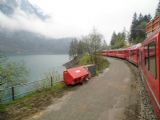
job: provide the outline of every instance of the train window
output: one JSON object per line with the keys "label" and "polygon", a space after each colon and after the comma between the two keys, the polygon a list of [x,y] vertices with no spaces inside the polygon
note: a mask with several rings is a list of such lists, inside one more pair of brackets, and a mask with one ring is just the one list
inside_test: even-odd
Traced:
{"label": "train window", "polygon": [[155,42],[151,42],[148,46],[148,49],[149,53],[148,51],[149,55],[148,53],[149,58],[148,62],[149,62],[148,70],[151,72],[155,79],[157,77],[157,73],[156,62],[156,46]]}
{"label": "train window", "polygon": [[143,58],[142,57],[142,53],[139,49],[139,65],[142,65]]}
{"label": "train window", "polygon": [[145,50],[144,54],[145,52],[145,64],[147,69],[151,72],[155,79],[156,79],[157,75],[156,60],[156,46],[155,42],[151,42],[151,43],[147,45],[149,46],[145,46],[144,52]]}
{"label": "train window", "polygon": [[148,55],[149,53],[148,46],[145,46],[144,49],[145,61],[146,68],[149,69],[149,59]]}

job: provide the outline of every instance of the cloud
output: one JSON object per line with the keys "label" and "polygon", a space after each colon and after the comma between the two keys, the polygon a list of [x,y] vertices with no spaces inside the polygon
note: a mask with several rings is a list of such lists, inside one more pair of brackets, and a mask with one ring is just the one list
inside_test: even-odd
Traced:
{"label": "cloud", "polygon": [[[17,8],[16,8],[14,13],[13,15],[7,16],[1,12],[0,13],[0,25],[2,28],[6,28],[14,31],[17,30],[25,30],[30,31],[35,33],[39,33],[47,37],[57,38],[66,37],[71,37],[75,35],[76,37],[78,34],[78,28],[74,27],[67,23],[62,23],[64,22],[54,20],[51,18],[44,21],[43,21],[33,14],[28,14],[22,11],[21,9]],[[73,29],[75,30],[74,35],[73,34]],[[69,28],[71,29],[68,29]]]}
{"label": "cloud", "polygon": [[138,12],[138,13],[142,12],[142,14],[148,14],[149,12],[153,14],[155,10],[157,4],[156,0],[148,0],[146,3],[146,0],[133,0],[127,1],[129,0],[123,0],[119,1],[115,0],[110,1],[106,0],[82,0],[78,1],[72,0],[67,1],[65,0],[57,0],[53,1],[49,0],[29,0],[32,1],[36,1],[33,3],[41,7],[45,12],[50,13],[51,18],[45,21],[40,20],[38,17],[33,14],[28,14],[24,12],[17,8],[12,16],[7,16],[0,12],[0,25],[6,28],[13,30],[26,30],[31,31],[37,33],[39,33],[48,37],[60,38],[61,37],[79,37],[79,36],[88,34],[93,28],[94,26],[101,33],[103,34],[108,41],[107,42],[109,43],[111,35],[114,30],[117,32],[122,31],[125,26],[127,31],[129,31],[132,19],[134,12]]}
{"label": "cloud", "polygon": [[72,30],[72,34],[69,32],[67,34],[67,29],[62,29],[61,33],[65,32],[67,36],[68,35],[77,35],[81,35],[88,34],[92,29],[94,27],[98,29],[98,31],[102,33],[108,41],[109,41],[113,31],[119,32],[123,30],[124,27],[126,27],[126,30],[129,31],[132,20],[132,19],[134,12],[145,14],[151,13],[153,17],[154,16],[154,12],[157,6],[158,1],[156,0],[104,0],[29,0],[33,3],[36,4],[49,13],[51,13],[51,17],[52,15],[54,19],[53,25],[60,23],[61,28],[64,24],[64,27],[68,27],[68,31]]}

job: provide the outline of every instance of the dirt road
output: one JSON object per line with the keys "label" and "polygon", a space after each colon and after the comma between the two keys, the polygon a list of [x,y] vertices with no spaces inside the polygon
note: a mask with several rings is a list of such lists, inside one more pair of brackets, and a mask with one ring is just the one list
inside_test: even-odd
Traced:
{"label": "dirt road", "polygon": [[101,74],[99,76],[92,79],[85,84],[79,87],[74,90],[69,92],[64,96],[61,98],[57,100],[58,101],[47,108],[47,109],[35,115],[31,118],[28,120],[137,120],[139,116],[139,97],[136,88],[135,78],[127,64],[122,60],[113,59],[109,59],[110,63],[110,65],[108,69],[107,69]]}

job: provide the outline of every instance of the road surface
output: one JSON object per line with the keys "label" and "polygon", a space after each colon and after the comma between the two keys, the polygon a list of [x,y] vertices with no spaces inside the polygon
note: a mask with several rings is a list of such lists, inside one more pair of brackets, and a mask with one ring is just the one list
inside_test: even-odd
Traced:
{"label": "road surface", "polygon": [[127,64],[123,60],[115,59],[109,59],[110,63],[110,66],[103,73],[87,82],[87,83],[81,86],[74,90],[70,91],[65,95],[61,98],[57,100],[54,104],[50,105],[47,109],[31,117],[29,120],[136,120],[138,119],[139,107],[138,103],[139,99],[136,88],[135,79],[135,78]]}

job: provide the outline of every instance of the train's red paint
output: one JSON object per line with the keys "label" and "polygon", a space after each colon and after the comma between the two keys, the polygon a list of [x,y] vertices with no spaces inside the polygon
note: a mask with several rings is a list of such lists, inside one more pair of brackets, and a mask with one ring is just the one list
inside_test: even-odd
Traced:
{"label": "train's red paint", "polygon": [[129,56],[127,60],[136,65],[137,66],[138,66],[139,54],[139,48],[141,47],[141,43],[138,44],[133,46],[128,49],[129,51]]}
{"label": "train's red paint", "polygon": [[137,66],[141,73],[143,79],[144,77],[145,84],[150,96],[153,107],[158,119],[160,119],[160,32],[156,32],[158,33],[155,33],[149,37],[141,44],[141,43],[125,49],[119,49],[109,50],[103,51],[101,52],[103,56],[114,57],[115,57],[127,60]]}
{"label": "train's red paint", "polygon": [[126,49],[117,49],[113,50],[103,51],[100,53],[104,56],[115,57],[124,59],[128,59],[129,57],[129,51]]}
{"label": "train's red paint", "polygon": [[141,71],[141,74],[144,76],[146,85],[147,85],[147,89],[150,95],[152,104],[153,104],[154,109],[157,115],[158,119],[160,119],[160,53],[160,32],[157,33],[148,38],[143,42],[141,47],[139,51],[140,56],[139,63],[139,67]]}

